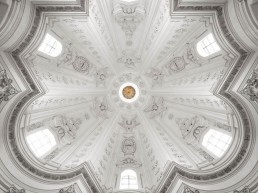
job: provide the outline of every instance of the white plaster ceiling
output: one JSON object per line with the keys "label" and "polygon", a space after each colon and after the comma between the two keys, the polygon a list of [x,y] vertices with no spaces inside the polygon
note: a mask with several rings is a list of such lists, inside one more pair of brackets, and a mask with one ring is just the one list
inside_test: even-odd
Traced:
{"label": "white plaster ceiling", "polygon": [[[51,159],[45,160],[44,167],[60,170],[68,170],[78,167],[85,162],[90,162],[95,173],[101,184],[112,188],[116,177],[128,163],[123,162],[126,158],[135,161],[128,167],[133,167],[142,174],[145,188],[150,188],[160,181],[169,162],[174,162],[184,169],[194,172],[208,171],[220,168],[226,158],[218,159],[196,146],[197,141],[188,142],[183,136],[183,131],[190,123],[195,124],[203,128],[219,127],[230,132],[234,139],[235,131],[238,125],[236,116],[227,103],[213,94],[214,90],[227,70],[229,64],[233,58],[218,38],[222,50],[216,57],[205,59],[197,55],[195,44],[210,31],[217,38],[212,21],[212,15],[196,14],[187,16],[171,17],[169,13],[169,0],[141,0],[127,3],[116,0],[112,1],[90,0],[89,16],[55,16],[48,15],[43,20],[45,29],[41,31],[38,39],[34,41],[34,47],[28,48],[29,53],[25,58],[27,63],[36,77],[44,92],[29,105],[24,114],[21,126],[25,134],[41,127],[40,123],[50,126],[55,117],[62,116],[71,121],[79,119],[80,123],[74,140],[54,153]],[[62,55],[54,59],[43,55],[37,50],[46,32],[52,33],[63,45]],[[119,99],[118,90],[124,82],[132,82],[138,85],[140,90],[140,96],[136,102],[128,104]],[[76,56],[80,56],[88,60],[91,66],[87,73],[79,72],[73,67]],[[177,72],[169,71],[169,62],[179,56],[183,60],[184,69]],[[124,150],[123,141],[130,138],[135,144],[135,150]],[[126,11],[139,10],[139,12],[127,14],[121,11],[122,7]],[[33,154],[29,152],[33,160],[38,161]],[[102,81],[99,75],[106,77]],[[127,59],[132,59],[129,65]],[[133,23],[126,23],[126,19]],[[193,58],[188,55],[190,51]],[[72,55],[70,59],[66,57]]]}

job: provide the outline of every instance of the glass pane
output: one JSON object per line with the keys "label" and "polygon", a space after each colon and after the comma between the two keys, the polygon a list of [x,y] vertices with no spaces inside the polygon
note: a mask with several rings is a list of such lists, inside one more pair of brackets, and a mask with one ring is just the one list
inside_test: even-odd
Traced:
{"label": "glass pane", "polygon": [[213,129],[210,129],[205,135],[202,142],[202,145],[208,149],[208,150],[214,154],[219,157],[221,157],[228,148],[230,143],[232,139],[232,137],[228,135],[221,132],[217,131]]}
{"label": "glass pane", "polygon": [[38,50],[44,53],[53,57],[59,56],[62,51],[62,44],[49,34],[46,34],[46,35]]}
{"label": "glass pane", "polygon": [[197,43],[196,47],[197,51],[201,56],[206,57],[210,55],[219,51],[220,51],[220,48],[216,42],[212,34],[211,33],[209,34]]}
{"label": "glass pane", "polygon": [[44,129],[44,130],[39,131],[35,133],[31,134],[26,137],[26,140],[29,146],[33,152],[37,157],[41,157],[43,155],[53,147],[56,145],[56,141],[54,136],[48,129]]}
{"label": "glass pane", "polygon": [[132,170],[126,170],[121,173],[120,185],[120,189],[138,189],[137,177],[136,172],[135,172]]}

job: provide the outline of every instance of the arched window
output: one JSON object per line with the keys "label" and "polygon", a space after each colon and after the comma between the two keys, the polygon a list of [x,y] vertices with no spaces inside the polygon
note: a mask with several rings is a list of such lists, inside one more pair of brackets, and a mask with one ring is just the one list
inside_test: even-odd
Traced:
{"label": "arched window", "polygon": [[210,34],[209,34],[201,40],[198,42],[196,47],[199,54],[200,55],[203,57],[206,57],[217,52],[221,50],[219,46],[215,40],[211,32]]}
{"label": "arched window", "polygon": [[218,157],[221,157],[225,152],[228,148],[231,142],[232,138],[232,137],[228,135],[221,132],[217,131],[213,129],[210,129],[205,135],[202,142],[202,145],[207,148],[207,149]]}
{"label": "arched window", "polygon": [[137,175],[135,171],[131,170],[124,170],[121,174],[120,185],[120,189],[138,189]]}
{"label": "arched window", "polygon": [[54,135],[48,130],[50,129],[44,129],[29,135],[26,138],[26,140],[30,148],[37,157],[40,157],[46,153],[52,148],[56,145],[56,141]]}
{"label": "arched window", "polygon": [[62,51],[62,44],[54,38],[54,37],[47,33],[45,37],[38,50],[50,56],[55,57],[59,55]]}

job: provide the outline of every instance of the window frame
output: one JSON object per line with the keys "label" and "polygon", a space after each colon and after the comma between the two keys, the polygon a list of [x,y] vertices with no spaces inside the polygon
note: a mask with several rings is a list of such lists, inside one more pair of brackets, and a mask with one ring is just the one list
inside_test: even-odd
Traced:
{"label": "window frame", "polygon": [[[52,58],[56,58],[61,55],[62,55],[64,48],[63,44],[62,43],[62,42],[59,37],[58,37],[54,34],[50,32],[46,32],[43,36],[43,37],[38,47],[37,46],[37,51],[40,55],[47,56],[49,58],[54,59]],[[43,43],[44,44],[48,44],[44,42],[48,35],[56,41],[54,42],[61,46],[61,51],[58,51],[60,52],[56,55],[48,54],[47,52],[40,50],[40,49]]]}
{"label": "window frame", "polygon": [[[223,130],[221,130],[217,128],[208,128],[208,129],[202,136],[200,140],[200,143],[201,147],[205,148],[205,150],[207,150],[210,154],[215,156],[217,158],[223,158],[223,157],[229,150],[232,145],[233,141],[234,140],[231,132],[227,132]],[[207,135],[210,130],[213,130],[222,134],[225,135],[229,136],[231,138],[227,148],[225,149],[223,153],[219,156],[214,153],[204,145],[203,144],[204,139],[206,135]]]}
{"label": "window frame", "polygon": [[[130,168],[126,169],[125,169],[121,171],[119,181],[119,188],[117,189],[122,190],[139,190],[138,175],[136,171]],[[130,189],[130,184],[129,184],[123,185],[128,187],[121,187],[122,183],[121,185],[122,181],[122,178],[126,176],[131,176],[135,177],[136,184],[131,184],[131,186],[137,186],[135,187],[131,187]],[[135,175],[126,175],[126,172],[131,172]]]}
{"label": "window frame", "polygon": [[[54,132],[50,129],[46,127],[42,127],[44,128],[40,128],[32,131],[26,134],[25,138],[25,142],[27,145],[30,151],[35,157],[39,159],[42,158],[43,158],[53,151],[57,146],[58,148],[59,142],[59,141],[57,137]],[[39,157],[37,154],[33,149],[32,147],[31,149],[31,146],[27,139],[28,136],[29,138],[29,136],[42,131],[44,130],[48,130],[51,133],[55,140],[55,145],[54,145],[49,149],[41,155]]]}
{"label": "window frame", "polygon": [[[196,52],[198,55],[199,56],[206,59],[214,56],[215,55],[219,55],[221,53],[222,49],[219,43],[214,35],[214,33],[210,31],[207,32],[199,38],[198,37],[197,41],[195,45],[195,48]],[[200,47],[197,45],[200,45],[204,39],[208,37],[209,35],[213,35],[212,36],[214,40],[215,41],[211,43],[207,46],[206,47],[210,46],[209,45],[216,44],[219,49],[219,50],[216,51],[212,53],[205,56],[201,54],[201,52],[200,52],[198,47]],[[203,51],[201,51],[207,54],[205,50],[203,48]]]}

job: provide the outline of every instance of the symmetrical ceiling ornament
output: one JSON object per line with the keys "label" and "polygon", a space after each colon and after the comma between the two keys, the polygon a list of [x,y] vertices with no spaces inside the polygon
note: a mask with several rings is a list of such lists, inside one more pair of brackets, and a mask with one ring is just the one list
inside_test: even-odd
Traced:
{"label": "symmetrical ceiling ornament", "polygon": [[134,154],[136,150],[136,143],[133,137],[128,137],[130,138],[126,138],[122,141],[122,145],[121,149],[122,147],[122,153],[123,151],[124,155],[134,155]]}
{"label": "symmetrical ceiling ornament", "polygon": [[124,116],[122,116],[122,121],[118,124],[123,128],[124,128],[126,132],[132,132],[133,130],[134,129],[139,125],[141,124],[137,121],[137,117],[135,114],[135,116],[131,118],[127,118]]}
{"label": "symmetrical ceiling ornament", "polygon": [[187,63],[186,62],[184,59],[184,57],[176,57],[172,59],[166,66],[166,68],[167,68],[170,75],[174,73],[176,73],[182,71],[185,67]]}
{"label": "symmetrical ceiling ornament", "polygon": [[14,87],[12,84],[12,79],[8,78],[5,70],[1,70],[0,73],[0,103],[1,105],[2,101],[8,101],[10,96],[18,93],[18,92]]}
{"label": "symmetrical ceiling ornament", "polygon": [[147,77],[151,78],[152,82],[152,86],[154,87],[155,86],[162,86],[165,76],[165,75],[162,71],[162,70],[155,68],[151,68],[146,74]]}
{"label": "symmetrical ceiling ornament", "polygon": [[145,12],[144,7],[138,2],[140,1],[132,1],[132,3],[128,4],[125,2],[122,3],[122,0],[121,3],[117,3],[114,8],[113,12],[113,16],[114,14],[116,20],[121,27],[125,34],[127,41],[127,45],[131,45],[132,43],[131,39],[132,39],[133,34],[136,29],[138,24],[142,21],[145,14]]}
{"label": "symmetrical ceiling ornament", "polygon": [[136,57],[135,54],[136,53],[131,52],[133,51],[127,50],[122,52],[123,55],[119,58],[118,58],[117,62],[120,63],[124,63],[125,67],[129,68],[130,69],[134,69],[138,66],[136,65],[141,62],[141,61],[140,57]]}
{"label": "symmetrical ceiling ornament", "polygon": [[85,58],[81,56],[76,56],[75,60],[72,64],[74,69],[79,72],[83,73],[87,75],[89,74],[90,70],[91,69],[93,65]]}
{"label": "symmetrical ceiling ornament", "polygon": [[[116,78],[111,85],[109,94],[111,99],[116,105],[119,109],[122,109],[127,111],[130,110],[137,109],[142,106],[145,102],[148,96],[147,95],[147,89],[146,85],[141,77],[135,73],[124,73]],[[123,85],[127,86],[128,85],[132,85],[135,89],[136,93],[134,98],[127,100],[121,96],[123,88],[124,88]]]}
{"label": "symmetrical ceiling ornament", "polygon": [[166,105],[165,107],[165,102],[163,97],[155,97],[153,96],[150,103],[147,108],[146,107],[144,111],[149,114],[149,116],[151,119],[159,116],[159,118],[160,116],[161,118],[167,109]]}
{"label": "symmetrical ceiling ornament", "polygon": [[91,108],[91,110],[93,114],[96,118],[101,118],[105,119],[109,118],[108,113],[112,111],[108,103],[107,98],[103,97],[105,98],[100,99],[99,97],[95,97],[94,101],[93,99],[93,104]]}
{"label": "symmetrical ceiling ornament", "polygon": [[254,102],[258,103],[258,70],[256,70],[258,69],[254,70],[251,77],[246,83],[247,84],[241,92],[242,93],[249,96],[249,97],[251,101],[256,101]]}
{"label": "symmetrical ceiling ornament", "polygon": [[104,86],[106,85],[106,82],[108,78],[113,74],[109,73],[108,68],[109,67],[102,67],[104,68],[97,69],[95,73],[96,87],[97,85],[97,87],[101,85]]}

